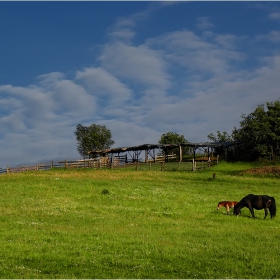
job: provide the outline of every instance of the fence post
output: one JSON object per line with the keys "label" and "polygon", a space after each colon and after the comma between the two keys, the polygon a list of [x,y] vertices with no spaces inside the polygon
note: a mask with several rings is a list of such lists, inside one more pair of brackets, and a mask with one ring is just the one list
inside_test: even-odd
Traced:
{"label": "fence post", "polygon": [[193,171],[197,170],[196,169],[196,162],[194,158],[193,159]]}
{"label": "fence post", "polygon": [[164,161],[162,161],[161,164],[161,171],[165,170],[164,169]]}
{"label": "fence post", "polygon": [[179,143],[179,162],[182,162],[183,155],[182,154],[182,147]]}

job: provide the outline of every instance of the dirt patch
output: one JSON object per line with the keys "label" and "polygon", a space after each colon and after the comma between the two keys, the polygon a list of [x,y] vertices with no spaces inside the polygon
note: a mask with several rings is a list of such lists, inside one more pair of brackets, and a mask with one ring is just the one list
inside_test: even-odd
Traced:
{"label": "dirt patch", "polygon": [[280,166],[266,166],[262,167],[259,167],[248,169],[240,173],[242,174],[259,175],[267,175],[280,176]]}

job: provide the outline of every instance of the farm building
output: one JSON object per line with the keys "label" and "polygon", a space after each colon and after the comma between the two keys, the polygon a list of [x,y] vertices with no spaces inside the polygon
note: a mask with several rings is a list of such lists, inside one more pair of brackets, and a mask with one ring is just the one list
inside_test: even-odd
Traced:
{"label": "farm building", "polygon": [[[211,142],[206,142],[202,143],[161,144],[145,144],[137,146],[115,148],[105,149],[107,150],[91,151],[89,153],[89,157],[94,158],[102,156],[103,157],[107,157],[113,162],[114,160],[123,161],[124,163],[133,162],[149,162],[163,161],[167,162],[171,159],[175,159],[180,162],[183,161],[183,150],[187,148],[189,152],[195,160],[199,160],[195,157],[197,153],[204,154],[207,159],[212,160],[214,156],[218,154],[217,152],[222,153],[227,157],[227,152],[229,148],[238,144],[239,143],[233,142],[223,142],[219,143]],[[174,153],[175,150],[178,153]],[[143,157],[145,158],[141,158],[140,155]]]}

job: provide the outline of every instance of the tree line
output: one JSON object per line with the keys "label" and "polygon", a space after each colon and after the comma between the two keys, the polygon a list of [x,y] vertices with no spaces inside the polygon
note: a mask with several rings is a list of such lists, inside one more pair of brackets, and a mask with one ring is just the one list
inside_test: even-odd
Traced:
{"label": "tree line", "polygon": [[[235,142],[238,144],[230,149],[228,155],[234,159],[253,161],[261,157],[279,160],[280,158],[280,100],[272,102],[267,102],[264,104],[258,105],[254,111],[247,115],[241,114],[241,120],[239,124],[239,128],[234,127],[231,134],[225,132],[218,131],[215,133],[210,133],[207,137],[209,140],[217,143],[226,142]],[[93,124],[87,127],[78,123],[75,133],[77,141],[77,150],[83,158],[89,157],[89,152],[108,149],[115,143],[112,139],[111,131],[103,125]],[[188,143],[188,139],[185,139],[184,135],[180,135],[175,132],[166,132],[168,133],[162,134],[158,142],[161,144]],[[188,154],[188,148],[186,147],[183,152]],[[218,153],[223,153],[221,149]]]}

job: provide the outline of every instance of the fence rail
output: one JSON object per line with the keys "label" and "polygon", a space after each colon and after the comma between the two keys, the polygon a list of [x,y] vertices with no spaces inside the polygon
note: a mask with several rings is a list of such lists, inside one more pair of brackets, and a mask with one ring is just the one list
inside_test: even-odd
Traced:
{"label": "fence rail", "polygon": [[158,170],[162,171],[166,170],[177,170],[194,171],[200,169],[209,167],[214,165],[218,163],[218,160],[210,161],[206,158],[202,160],[198,159],[196,162],[194,159],[186,162],[174,162],[154,161],[156,162],[149,161],[145,163],[136,161],[137,162],[128,162],[123,160],[119,158],[114,158],[110,161],[108,157],[101,157],[97,159],[70,160],[64,160],[41,163],[34,165],[23,166],[23,165],[14,167],[0,168],[0,174],[9,173],[14,173],[30,171],[40,171],[49,170],[55,168],[76,168],[109,169],[114,169],[125,168],[137,170]]}

